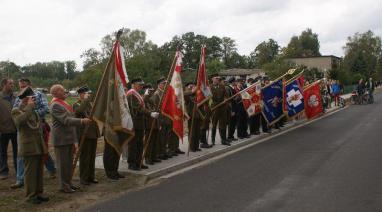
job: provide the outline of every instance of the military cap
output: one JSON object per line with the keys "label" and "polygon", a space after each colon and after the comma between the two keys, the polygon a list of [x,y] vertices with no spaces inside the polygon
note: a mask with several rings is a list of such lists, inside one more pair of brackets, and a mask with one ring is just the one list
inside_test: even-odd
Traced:
{"label": "military cap", "polygon": [[231,77],[227,79],[228,84],[229,83],[232,83],[236,81],[237,80],[233,77]]}
{"label": "military cap", "polygon": [[35,95],[33,91],[30,87],[25,87],[27,88],[22,89],[19,93],[18,95],[19,99],[24,99],[24,98],[29,96],[33,96]]}
{"label": "military cap", "polygon": [[217,74],[213,74],[211,75],[210,76],[211,79],[216,77],[219,78],[221,77]]}
{"label": "military cap", "polygon": [[263,76],[262,78],[264,81],[269,80],[269,77],[267,76]]}
{"label": "military cap", "polygon": [[223,81],[227,80],[226,79],[226,77],[223,76],[219,78],[222,80]]}
{"label": "military cap", "polygon": [[160,78],[156,81],[158,85],[159,84],[163,82],[166,82],[166,79],[163,77]]}
{"label": "military cap", "polygon": [[196,85],[196,83],[191,81],[192,82],[187,82],[185,85],[186,87],[190,85]]}
{"label": "military cap", "polygon": [[89,91],[91,89],[87,88],[89,87],[85,85],[85,86],[80,87],[77,91],[78,94],[84,93]]}
{"label": "military cap", "polygon": [[135,78],[131,80],[132,85],[133,84],[135,83],[142,84],[143,86],[144,82],[141,78],[137,77],[139,78]]}
{"label": "military cap", "polygon": [[149,83],[145,85],[144,84],[143,89],[145,89],[154,90],[153,86]]}
{"label": "military cap", "polygon": [[261,80],[263,78],[261,76],[257,76],[254,80],[254,82],[257,82]]}
{"label": "military cap", "polygon": [[251,83],[255,81],[253,78],[248,78],[247,81],[249,83]]}

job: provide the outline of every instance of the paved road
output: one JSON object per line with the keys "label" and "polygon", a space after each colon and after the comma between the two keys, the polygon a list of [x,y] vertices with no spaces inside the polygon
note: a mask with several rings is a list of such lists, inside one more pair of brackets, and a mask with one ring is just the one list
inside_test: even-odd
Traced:
{"label": "paved road", "polygon": [[374,105],[354,106],[313,123],[237,153],[210,164],[171,178],[155,186],[127,194],[117,199],[92,207],[88,211],[151,211],[160,212],[179,211],[183,212],[192,211],[294,211],[382,211],[382,96],[378,95]]}

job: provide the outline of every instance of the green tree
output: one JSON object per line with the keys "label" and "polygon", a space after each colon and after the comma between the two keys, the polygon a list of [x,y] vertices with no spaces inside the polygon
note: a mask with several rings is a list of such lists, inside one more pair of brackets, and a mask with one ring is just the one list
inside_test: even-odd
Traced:
{"label": "green tree", "polygon": [[364,33],[355,33],[352,37],[348,37],[346,45],[343,47],[345,51],[345,56],[343,61],[343,65],[345,69],[349,71],[353,76],[358,76],[352,81],[357,81],[360,76],[364,78],[372,77],[376,77],[380,76],[382,72],[381,65],[382,60],[381,37],[377,36],[370,30]]}
{"label": "green tree", "polygon": [[308,28],[304,31],[298,36],[293,36],[290,41],[288,45],[282,49],[283,55],[286,57],[306,57],[319,56],[321,55],[319,51],[320,47],[319,41],[318,38],[318,34],[312,32],[312,30]]}
{"label": "green tree", "polygon": [[276,57],[279,53],[279,49],[280,47],[276,41],[272,39],[267,40],[269,41],[264,41],[259,44],[255,49],[255,50],[250,53],[250,57],[249,57],[251,65],[250,66],[261,68],[264,64],[272,62]]}

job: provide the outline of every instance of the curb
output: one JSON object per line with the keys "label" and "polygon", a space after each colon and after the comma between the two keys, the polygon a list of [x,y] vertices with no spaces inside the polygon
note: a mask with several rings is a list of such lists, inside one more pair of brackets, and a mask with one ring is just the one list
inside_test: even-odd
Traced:
{"label": "curb", "polygon": [[226,156],[237,152],[261,143],[288,132],[324,118],[347,108],[349,107],[347,106],[341,108],[337,108],[315,119],[311,120],[306,120],[299,122],[294,123],[293,125],[284,127],[283,129],[271,134],[264,134],[259,136],[255,138],[250,138],[243,140],[238,143],[233,143],[233,145],[229,147],[223,149],[219,149],[208,154],[196,157],[184,162],[177,163],[165,168],[151,172],[149,172],[143,175],[130,172],[126,173],[134,174],[146,177],[146,182],[166,175],[177,175],[173,172],[183,172],[189,170],[191,166],[203,165],[202,163],[210,160],[223,158],[219,156]]}

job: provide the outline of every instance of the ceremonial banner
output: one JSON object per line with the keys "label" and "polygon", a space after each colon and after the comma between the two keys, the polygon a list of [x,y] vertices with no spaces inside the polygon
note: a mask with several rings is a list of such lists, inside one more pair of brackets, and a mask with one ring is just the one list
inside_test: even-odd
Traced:
{"label": "ceremonial banner", "polygon": [[269,125],[271,125],[276,122],[283,117],[283,85],[284,81],[283,78],[273,82],[269,85],[265,86],[261,91],[263,103],[263,108],[262,112],[265,118]]}
{"label": "ceremonial banner", "polygon": [[248,116],[251,116],[261,112],[261,83],[259,82],[251,85],[250,86],[247,90],[241,93],[241,99],[242,97],[244,107],[248,114]]}
{"label": "ceremonial banner", "polygon": [[212,97],[212,95],[210,87],[208,82],[206,70],[205,65],[205,46],[203,46],[201,50],[201,59],[198,72],[197,75],[197,85],[196,98],[196,102],[198,105],[198,106]]}
{"label": "ceremonial banner", "polygon": [[97,123],[100,131],[104,130],[103,134],[104,134],[106,140],[118,153],[122,152],[123,143],[131,139],[134,134],[133,123],[124,89],[128,79],[125,68],[124,57],[124,51],[119,42],[120,41],[116,41],[109,61],[97,92],[97,95],[94,104],[94,112],[92,117]]}
{"label": "ceremonial banner", "polygon": [[304,94],[303,94],[305,102],[305,113],[307,118],[310,119],[314,118],[319,115],[323,112],[322,97],[321,99],[320,88],[319,82],[316,82],[304,89]]}
{"label": "ceremonial banner", "polygon": [[303,79],[301,79],[302,76],[299,77],[289,82],[285,85],[284,98],[284,109],[288,116],[289,117],[291,118],[300,113],[304,111],[304,104],[303,89],[301,85]]}
{"label": "ceremonial banner", "polygon": [[164,98],[161,107],[161,112],[172,120],[173,126],[173,130],[177,136],[181,139],[183,139],[184,133],[183,124],[185,107],[184,109],[184,99],[182,82],[181,77],[182,66],[181,66],[183,54],[178,50],[176,53],[176,60],[175,69],[173,73],[171,81],[166,92],[163,97]]}

